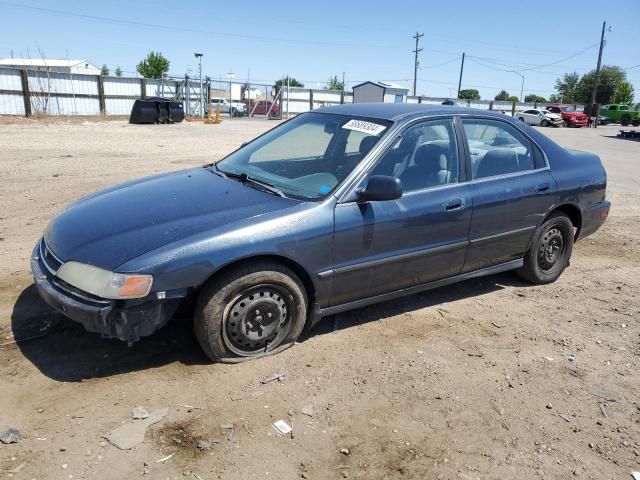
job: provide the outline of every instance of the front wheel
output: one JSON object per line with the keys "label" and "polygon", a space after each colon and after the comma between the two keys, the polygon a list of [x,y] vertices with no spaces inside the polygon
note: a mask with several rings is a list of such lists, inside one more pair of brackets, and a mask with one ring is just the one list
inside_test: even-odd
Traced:
{"label": "front wheel", "polygon": [[196,306],[194,318],[194,328],[196,336],[205,353],[211,360],[233,363],[279,352],[292,345],[301,333],[305,325],[307,313],[307,297],[303,284],[295,273],[281,264],[273,262],[258,262],[235,268],[213,279],[202,289]]}
{"label": "front wheel", "polygon": [[545,284],[554,282],[569,264],[574,242],[574,228],[569,218],[562,214],[556,212],[536,230],[529,250],[524,258],[524,266],[516,271],[521,278],[535,284]]}
{"label": "front wheel", "polygon": [[626,117],[621,119],[621,125],[624,126],[628,126],[630,122],[629,118]]}
{"label": "front wheel", "polygon": [[548,120],[544,119],[543,119],[541,123],[541,126],[543,127],[547,127],[551,124],[550,123]]}

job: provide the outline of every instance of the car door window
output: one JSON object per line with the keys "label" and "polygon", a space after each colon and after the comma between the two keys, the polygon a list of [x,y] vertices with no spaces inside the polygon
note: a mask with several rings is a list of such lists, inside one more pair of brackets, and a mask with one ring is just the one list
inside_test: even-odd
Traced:
{"label": "car door window", "polygon": [[535,168],[535,151],[531,142],[513,127],[505,122],[481,119],[465,119],[463,123],[471,157],[473,179],[477,179],[531,170]]}
{"label": "car door window", "polygon": [[384,155],[371,174],[394,176],[402,181],[404,193],[458,182],[459,170],[459,157],[452,119],[444,119],[419,123],[407,129]]}

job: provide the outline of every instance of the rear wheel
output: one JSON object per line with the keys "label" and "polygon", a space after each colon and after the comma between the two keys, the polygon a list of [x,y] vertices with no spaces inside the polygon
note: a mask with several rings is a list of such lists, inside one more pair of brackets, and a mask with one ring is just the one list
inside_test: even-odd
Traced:
{"label": "rear wheel", "polygon": [[279,263],[273,262],[255,262],[229,271],[214,279],[204,287],[198,299],[194,317],[194,330],[199,343],[209,358],[214,361],[237,362],[279,352],[292,345],[301,333],[306,322],[307,298],[303,284],[294,272]]}
{"label": "rear wheel", "polygon": [[636,119],[632,121],[632,125],[636,127],[639,126],[640,126],[640,119]]}
{"label": "rear wheel", "polygon": [[524,258],[524,266],[516,272],[520,277],[534,284],[544,284],[554,282],[569,264],[574,241],[574,230],[571,221],[564,214],[556,213],[543,223],[535,232],[531,246]]}

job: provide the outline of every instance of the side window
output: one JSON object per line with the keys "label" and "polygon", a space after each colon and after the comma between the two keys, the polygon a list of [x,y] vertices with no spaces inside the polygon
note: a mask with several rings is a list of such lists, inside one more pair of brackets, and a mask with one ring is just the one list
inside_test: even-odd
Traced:
{"label": "side window", "polygon": [[372,175],[383,175],[394,176],[401,179],[404,193],[446,184],[457,183],[459,172],[459,158],[452,119],[447,119],[420,123],[409,128],[399,137],[391,148],[387,151],[373,170]]}
{"label": "side window", "polygon": [[531,142],[522,135],[513,127],[505,123],[497,121],[480,119],[463,120],[464,130],[466,135],[471,156],[473,179],[484,178],[535,169],[535,152]]}
{"label": "side window", "polygon": [[629,106],[621,105],[619,108],[620,111],[627,111],[629,110]]}

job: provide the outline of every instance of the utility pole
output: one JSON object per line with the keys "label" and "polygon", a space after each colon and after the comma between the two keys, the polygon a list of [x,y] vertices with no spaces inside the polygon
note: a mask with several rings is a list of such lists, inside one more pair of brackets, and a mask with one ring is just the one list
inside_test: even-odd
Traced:
{"label": "utility pole", "polygon": [[202,71],[202,60],[203,54],[201,53],[194,53],[194,57],[198,58],[199,63],[199,67],[200,97],[200,101],[199,99],[200,107],[200,117],[203,118],[204,116],[204,101],[203,99],[204,97]]}
{"label": "utility pole", "polygon": [[[606,21],[603,22],[600,44],[597,65],[592,93],[591,98],[591,111],[596,102],[596,97],[598,82],[599,82],[601,63],[602,55],[604,44],[604,38],[606,25]],[[597,128],[598,123],[599,119],[599,109],[597,109],[595,115],[596,119],[595,120],[594,128]],[[590,117],[593,116],[593,111],[590,112]]]}
{"label": "utility pole", "polygon": [[345,73],[343,70],[342,75],[342,92],[346,91],[345,90]]}
{"label": "utility pole", "polygon": [[460,96],[461,84],[463,73],[465,57],[465,52],[463,52],[462,57],[460,71],[458,88],[457,97],[459,100]]}
{"label": "utility pole", "polygon": [[416,45],[415,50],[412,51],[415,53],[414,64],[414,68],[413,91],[413,96],[416,96],[417,70],[418,71],[419,62],[418,58],[419,52],[423,50],[423,48],[419,48],[419,39],[425,35],[420,33],[416,32],[415,36],[411,37],[416,40]]}

